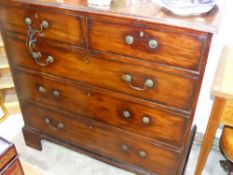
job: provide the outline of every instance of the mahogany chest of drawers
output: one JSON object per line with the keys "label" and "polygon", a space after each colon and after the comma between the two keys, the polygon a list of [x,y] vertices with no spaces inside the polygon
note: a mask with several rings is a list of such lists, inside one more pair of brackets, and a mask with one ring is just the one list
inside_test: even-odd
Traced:
{"label": "mahogany chest of drawers", "polygon": [[125,1],[114,1],[110,9],[100,10],[86,6],[86,1],[74,1],[70,0],[59,2],[52,0],[35,0],[31,1],[23,0],[1,0],[0,5],[0,12],[1,30],[7,54],[17,91],[25,123],[23,130],[25,141],[27,145],[41,150],[41,140],[44,139],[64,145],[111,164],[140,174],[178,175],[183,173],[188,154],[191,141],[191,128],[212,37],[215,29],[212,24],[216,23],[221,13],[221,6],[204,17],[178,18],[155,4],[148,3],[132,5]]}

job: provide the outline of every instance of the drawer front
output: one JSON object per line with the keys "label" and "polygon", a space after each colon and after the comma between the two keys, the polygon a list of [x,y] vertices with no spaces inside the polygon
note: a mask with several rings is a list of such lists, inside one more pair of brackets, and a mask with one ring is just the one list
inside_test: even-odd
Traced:
{"label": "drawer front", "polygon": [[[188,111],[190,111],[192,106],[196,80],[191,78],[179,76],[172,74],[160,71],[140,65],[136,65],[103,59],[90,56],[88,58],[82,54],[80,54],[78,50],[69,50],[65,48],[60,48],[47,45],[45,46],[40,45],[40,50],[41,50],[48,55],[52,55],[54,59],[54,62],[48,66],[43,67],[35,63],[35,62],[30,56],[24,42],[6,37],[6,45],[10,46],[8,54],[11,63],[17,66],[28,68],[54,75],[80,81],[99,87],[129,95],[165,105]],[[87,58],[88,62],[84,60]]]}
{"label": "drawer front", "polygon": [[179,160],[179,154],[163,148],[149,144],[143,142],[136,137],[129,134],[126,135],[122,133],[119,133],[112,129],[108,128],[102,128],[96,124],[92,122],[85,121],[81,121],[69,116],[66,116],[62,114],[30,104],[22,103],[22,109],[26,126],[28,126],[54,138],[77,144],[84,148],[100,155],[115,159],[135,165],[140,168],[149,171],[165,175],[171,175],[176,174],[177,165]]}
{"label": "drawer front", "polygon": [[119,96],[111,95],[107,92],[100,91],[96,89],[90,88],[83,86],[73,85],[49,79],[45,77],[36,76],[28,73],[20,72],[15,73],[17,82],[19,89],[19,94],[22,98],[40,102],[44,104],[75,113],[118,127],[141,135],[141,136],[160,141],[179,147],[182,147],[184,135],[186,129],[186,125],[188,118],[177,114],[167,112],[163,112],[159,110],[143,106],[136,103],[132,99],[124,100]]}
{"label": "drawer front", "polygon": [[55,13],[47,12],[40,10],[35,10],[28,8],[19,8],[15,7],[1,6],[0,9],[0,19],[2,27],[5,30],[22,34],[26,36],[28,35],[29,27],[30,27],[34,30],[40,30],[41,26],[44,26],[42,30],[43,36],[38,33],[36,35],[38,39],[42,38],[43,39],[47,39],[68,44],[77,46],[82,47],[83,41],[82,31],[81,24],[81,17],[77,16],[71,16]]}
{"label": "drawer front", "polygon": [[203,40],[196,36],[190,36],[183,34],[172,31],[163,31],[160,29],[150,29],[141,27],[131,26],[119,24],[115,24],[103,22],[93,21],[89,21],[89,43],[91,49],[94,50],[113,53],[132,57],[132,56],[136,58],[168,65],[180,67],[197,71],[199,67],[203,44]]}

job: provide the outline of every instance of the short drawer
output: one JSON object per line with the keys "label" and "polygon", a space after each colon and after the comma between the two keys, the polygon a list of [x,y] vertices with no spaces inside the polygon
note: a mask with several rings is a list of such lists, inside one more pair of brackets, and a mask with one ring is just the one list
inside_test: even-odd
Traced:
{"label": "short drawer", "polygon": [[[80,81],[91,85],[110,90],[143,99],[157,103],[187,111],[191,110],[196,83],[196,79],[179,75],[169,73],[162,71],[156,70],[156,68],[144,67],[143,63],[139,65],[130,64],[126,62],[121,62],[95,57],[90,55],[88,56],[78,50],[52,46],[50,45],[42,45],[38,48],[45,57],[49,55],[53,56],[54,60],[51,64],[44,66],[38,65],[32,57],[28,53],[28,49],[23,41],[10,38],[5,36],[6,46],[10,46],[8,54],[9,60],[12,65],[32,69],[49,74]],[[39,61],[45,62],[44,57]]]}
{"label": "short drawer", "polygon": [[[8,31],[17,33],[25,35],[25,39],[29,32],[29,27],[33,30],[41,30],[41,34],[37,32],[36,36],[40,39],[52,40],[58,42],[77,46],[82,47],[83,41],[81,22],[81,16],[70,16],[62,14],[52,12],[52,11],[49,12],[41,10],[37,10],[29,8],[22,8],[11,6],[0,6],[0,18],[2,29]],[[42,31],[41,29],[42,26]]]}
{"label": "short drawer", "polygon": [[117,24],[90,20],[89,23],[89,43],[90,49],[98,51],[107,52],[127,56],[133,57],[144,60],[149,61],[156,62],[169,65],[197,71],[199,70],[200,60],[202,56],[202,53],[204,41],[205,40],[197,35],[189,35],[177,32],[172,29],[169,31],[164,31],[159,28],[150,29],[145,27],[132,26],[128,25]]}
{"label": "short drawer", "polygon": [[17,72],[15,75],[19,91],[19,94],[21,98],[39,102],[55,108],[61,109],[82,115],[122,129],[130,131],[142,136],[148,138],[178,147],[182,147],[186,126],[189,118],[172,112],[164,112],[154,108],[146,107],[147,104],[142,105],[138,104],[132,99],[128,98],[127,100],[118,95],[111,94],[107,92],[84,86],[76,85],[55,80],[48,77],[38,76],[24,72]]}
{"label": "short drawer", "polygon": [[143,169],[151,172],[156,173],[163,175],[172,175],[176,174],[177,167],[180,155],[176,152],[154,145],[145,142],[130,134],[126,134],[118,132],[111,128],[105,127],[100,126],[93,122],[87,121],[82,121],[66,115],[52,111],[48,109],[39,107],[31,104],[26,103],[22,103],[22,109],[26,126],[37,130],[42,133],[57,139],[79,145],[85,149],[100,155],[123,162],[127,162],[128,165],[135,166],[140,169]]}

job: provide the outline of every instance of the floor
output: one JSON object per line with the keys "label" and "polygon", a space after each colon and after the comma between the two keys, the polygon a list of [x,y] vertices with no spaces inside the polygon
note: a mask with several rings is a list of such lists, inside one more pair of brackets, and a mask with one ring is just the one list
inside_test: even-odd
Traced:
{"label": "floor", "polygon": [[[114,167],[81,154],[52,143],[45,141],[42,142],[43,147],[43,151],[38,151],[28,147],[24,145],[23,137],[21,131],[23,125],[23,121],[21,115],[15,115],[10,117],[0,125],[0,135],[14,142],[20,155],[21,160],[23,164],[32,168],[38,170],[35,175],[95,175],[134,175],[134,174]],[[202,175],[225,175],[225,174],[219,165],[219,160],[223,158],[221,154],[215,148],[211,152],[204,171]],[[185,175],[193,175],[195,167],[200,146],[194,143],[192,150],[186,171]],[[27,175],[33,175],[31,171],[27,171]]]}
{"label": "floor", "polygon": [[21,159],[21,164],[23,168],[25,175],[45,175],[47,174],[42,171],[37,167],[36,167],[29,163],[22,160]]}

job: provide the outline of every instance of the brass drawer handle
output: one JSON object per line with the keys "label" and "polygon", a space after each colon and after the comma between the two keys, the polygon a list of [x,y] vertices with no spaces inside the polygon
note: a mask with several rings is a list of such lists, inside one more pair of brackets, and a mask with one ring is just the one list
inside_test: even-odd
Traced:
{"label": "brass drawer handle", "polygon": [[57,90],[53,90],[53,93],[52,93],[54,97],[59,97],[60,96],[60,92]]}
{"label": "brass drawer handle", "polygon": [[131,113],[128,111],[123,111],[122,114],[124,118],[130,118],[131,117]]}
{"label": "brass drawer handle", "polygon": [[47,124],[51,129],[58,130],[64,129],[64,124],[60,122],[58,124],[54,124],[51,119],[50,119],[46,117],[44,120],[45,124]]}
{"label": "brass drawer handle", "polygon": [[41,54],[38,52],[36,52],[37,55],[39,53],[40,56],[38,56],[33,54],[31,54],[35,56],[32,56],[34,59],[37,65],[44,67],[45,67],[53,63],[54,62],[54,58],[52,56],[48,56],[44,63],[39,61],[40,57],[41,59]]}
{"label": "brass drawer handle", "polygon": [[[45,87],[41,85],[39,86],[38,87],[38,91],[42,94],[44,94],[46,91]],[[52,93],[53,97],[59,97],[60,95],[60,91],[56,90],[53,90]]]}
{"label": "brass drawer handle", "polygon": [[128,45],[132,45],[134,42],[134,37],[130,35],[128,35],[125,37],[125,41]]}
{"label": "brass drawer handle", "polygon": [[142,91],[148,89],[146,88],[151,88],[155,85],[154,84],[153,80],[149,79],[146,79],[144,83],[144,87],[140,88],[141,87],[137,87],[132,84],[133,78],[130,74],[123,74],[122,77],[123,80],[128,83],[131,88],[137,90]]}
{"label": "brass drawer handle", "polygon": [[139,156],[143,158],[146,157],[147,153],[145,151],[141,150],[140,152],[139,150]]}
{"label": "brass drawer handle", "polygon": [[41,93],[45,93],[46,91],[46,90],[43,86],[39,86],[38,89],[39,92]]}
{"label": "brass drawer handle", "polygon": [[145,115],[142,119],[142,122],[146,125],[150,124],[150,118],[146,116]]}
{"label": "brass drawer handle", "polygon": [[40,60],[42,56],[42,54],[38,51],[34,51],[35,46],[36,48],[37,42],[37,37],[43,37],[44,35],[43,30],[48,28],[49,27],[49,23],[47,21],[43,20],[40,25],[40,30],[32,29],[32,22],[31,18],[27,17],[26,16],[25,21],[24,19],[25,23],[28,27],[28,35],[26,43],[27,47],[28,45],[29,52],[33,59],[35,60],[36,64],[37,64],[44,67],[49,65],[53,63],[54,62],[54,58],[52,56],[48,56],[45,60],[45,62],[41,62]]}
{"label": "brass drawer handle", "polygon": [[121,149],[125,152],[127,152],[129,149],[128,145],[123,144],[121,147]]}
{"label": "brass drawer handle", "polygon": [[152,39],[153,40],[149,40],[148,44],[151,49],[156,49],[158,46],[158,42],[156,40]]}

